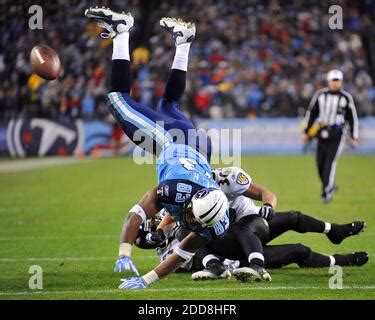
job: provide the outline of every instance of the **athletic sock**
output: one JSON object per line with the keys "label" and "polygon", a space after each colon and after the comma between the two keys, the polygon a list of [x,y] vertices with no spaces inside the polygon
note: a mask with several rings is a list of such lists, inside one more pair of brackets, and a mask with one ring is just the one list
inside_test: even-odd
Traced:
{"label": "athletic sock", "polygon": [[220,260],[214,255],[210,254],[206,256],[205,256],[202,261],[203,267],[206,268],[211,264],[215,262],[219,262]]}
{"label": "athletic sock", "polygon": [[172,66],[172,69],[176,69],[184,71],[187,71],[189,51],[191,43],[182,43],[184,44],[177,45]]}
{"label": "athletic sock", "polygon": [[264,256],[260,253],[256,252],[252,252],[248,257],[248,261],[250,265],[253,264],[264,267]]}
{"label": "athletic sock", "polygon": [[323,233],[325,234],[329,233],[332,227],[330,223],[325,222],[325,225]]}
{"label": "athletic sock", "polygon": [[113,49],[112,60],[125,60],[130,61],[129,44],[129,32],[124,32],[117,34],[117,35],[113,40]]}

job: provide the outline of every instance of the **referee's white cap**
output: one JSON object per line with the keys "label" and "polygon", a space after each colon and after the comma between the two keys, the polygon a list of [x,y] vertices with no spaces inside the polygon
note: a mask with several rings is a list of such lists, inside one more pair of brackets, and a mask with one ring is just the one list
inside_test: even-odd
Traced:
{"label": "referee's white cap", "polygon": [[327,74],[327,80],[341,80],[342,82],[343,78],[343,74],[340,70],[334,69],[332,70],[330,70]]}

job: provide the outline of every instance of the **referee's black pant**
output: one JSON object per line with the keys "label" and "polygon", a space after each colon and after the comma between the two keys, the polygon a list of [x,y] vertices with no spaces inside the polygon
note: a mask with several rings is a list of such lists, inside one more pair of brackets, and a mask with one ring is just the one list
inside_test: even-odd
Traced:
{"label": "referee's black pant", "polygon": [[336,137],[328,139],[318,138],[318,141],[316,158],[319,175],[322,183],[322,197],[325,197],[335,189],[335,181],[336,167],[338,158],[341,153],[344,142],[344,138],[343,134],[340,134]]}

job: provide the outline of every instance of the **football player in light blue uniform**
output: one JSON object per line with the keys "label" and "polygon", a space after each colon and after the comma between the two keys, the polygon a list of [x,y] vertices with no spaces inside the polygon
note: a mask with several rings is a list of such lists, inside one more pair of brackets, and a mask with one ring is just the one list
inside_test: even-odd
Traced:
{"label": "football player in light blue uniform", "polygon": [[137,277],[124,280],[119,288],[143,288],[176,269],[178,265],[191,258],[196,250],[211,237],[212,233],[206,231],[206,227],[213,227],[215,237],[221,235],[229,228],[229,213],[228,200],[216,182],[212,179],[209,161],[211,153],[211,143],[205,134],[199,133],[193,124],[180,110],[179,101],[185,88],[189,49],[195,35],[195,25],[175,18],[161,18],[160,25],[172,34],[176,47],[175,57],[163,97],[156,109],[138,103],[130,97],[131,79],[129,44],[129,31],[135,23],[131,13],[117,13],[109,9],[96,7],[87,9],[85,13],[86,17],[96,20],[99,26],[108,31],[102,33],[101,37],[113,39],[112,71],[111,76],[111,90],[108,96],[110,103],[110,110],[124,131],[134,143],[145,145],[143,140],[139,138],[139,132],[149,143],[150,151],[158,157],[157,164],[158,186],[149,192],[131,209],[123,228],[120,241],[119,258],[116,263],[115,271],[131,270],[139,274],[131,258],[131,250],[141,223],[154,216],[163,206],[184,225],[193,231],[176,249],[172,256],[141,278]]}

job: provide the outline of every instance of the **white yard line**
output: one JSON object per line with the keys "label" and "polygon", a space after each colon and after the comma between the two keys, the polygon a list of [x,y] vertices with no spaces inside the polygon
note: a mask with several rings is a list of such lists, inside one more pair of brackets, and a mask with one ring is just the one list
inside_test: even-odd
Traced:
{"label": "white yard line", "polygon": [[[42,225],[47,226],[52,225],[56,226],[57,225],[95,225],[110,224],[114,224],[114,223],[118,224],[124,221],[120,219],[110,219],[76,220],[39,220],[24,220],[6,219],[1,220],[2,226],[7,226],[12,225],[10,226],[28,225],[32,226],[33,225]],[[129,199],[123,196],[124,202]],[[0,208],[0,212],[5,211]],[[24,208],[20,208],[20,210],[24,211]],[[14,206],[12,209],[14,210]],[[133,200],[135,199],[130,199]]]}
{"label": "white yard line", "polygon": [[49,157],[45,158],[36,159],[14,160],[7,161],[3,162],[0,162],[0,173],[25,171],[26,170],[30,170],[49,167],[65,165],[69,164],[86,162],[91,161],[87,159],[81,160],[74,157]]}
{"label": "white yard line", "polygon": [[[286,286],[264,287],[205,287],[203,288],[199,287],[177,288],[162,288],[158,289],[148,288],[141,291],[145,293],[150,292],[160,292],[199,291],[226,291],[230,290],[241,291],[264,291],[271,290],[275,291],[280,290],[291,290],[295,291],[300,290],[332,290],[327,287],[310,286],[290,287]],[[124,291],[117,289],[108,289],[106,290],[79,290],[75,291],[71,290],[61,291],[40,291],[6,292],[0,292],[0,296],[24,296],[41,295],[64,294],[85,294],[108,293],[114,293],[129,292],[128,290]],[[343,286],[343,290],[375,290],[375,286]],[[140,290],[136,290],[135,292],[140,292]]]}
{"label": "white yard line", "polygon": [[[116,260],[117,257],[114,255],[115,256],[97,257],[45,257],[32,257],[26,258],[28,257],[22,258],[0,258],[0,262],[7,262],[28,261],[79,261],[85,261],[106,260]],[[156,253],[153,255],[140,255],[136,256],[134,260],[145,259],[156,258],[158,257]]]}
{"label": "white yard line", "polygon": [[84,235],[80,236],[30,236],[10,237],[0,237],[0,241],[16,241],[35,240],[67,240],[71,239],[75,240],[86,239],[107,239],[118,238],[118,235]]}

